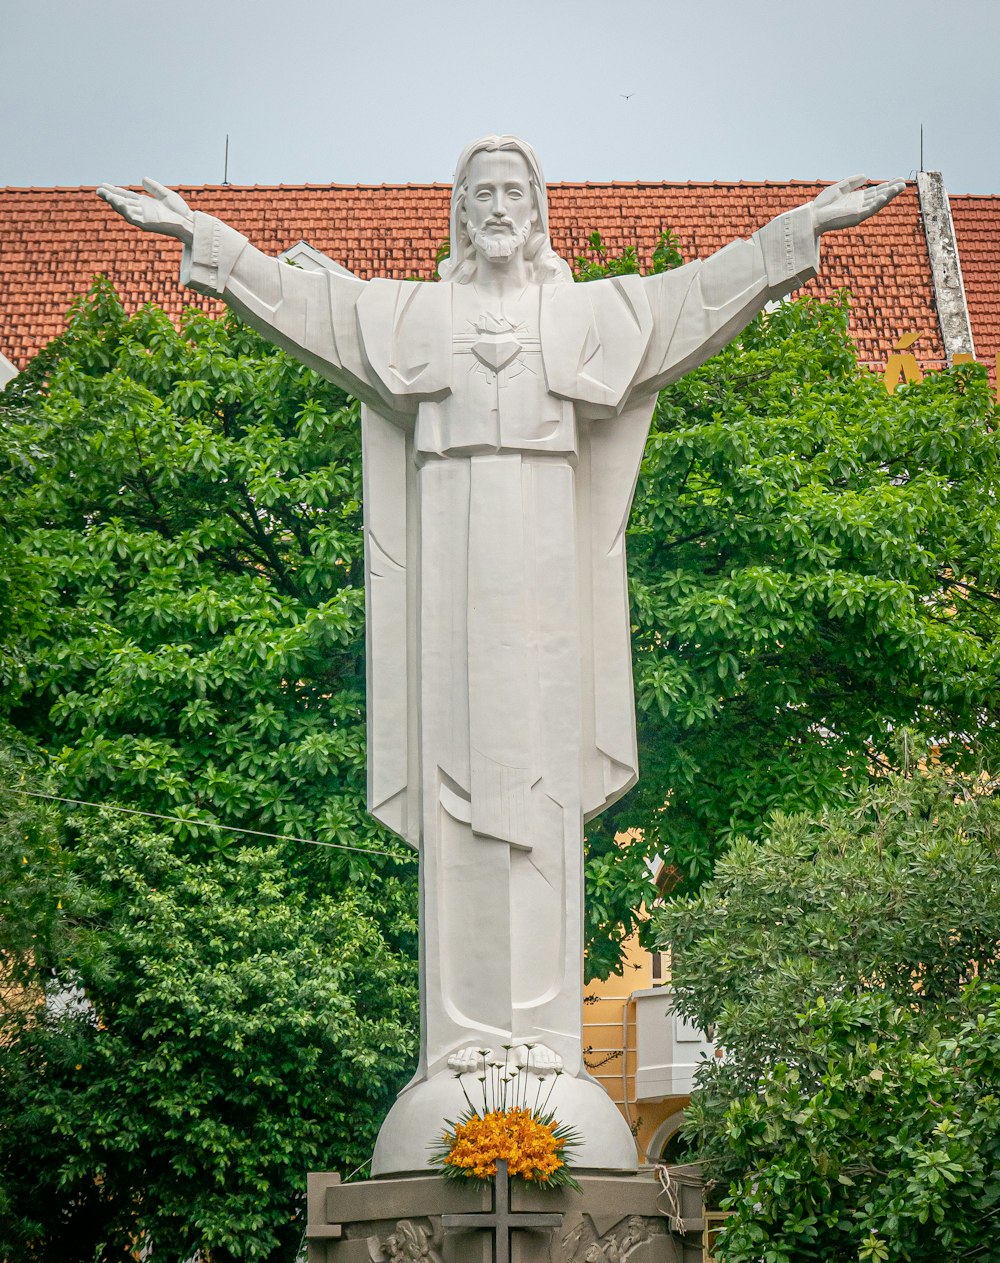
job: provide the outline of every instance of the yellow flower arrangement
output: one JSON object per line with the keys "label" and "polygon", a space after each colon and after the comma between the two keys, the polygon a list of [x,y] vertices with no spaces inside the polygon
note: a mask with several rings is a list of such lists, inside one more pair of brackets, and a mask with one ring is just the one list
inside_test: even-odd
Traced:
{"label": "yellow flower arrangement", "polygon": [[[506,1056],[503,1063],[486,1061],[489,1050],[482,1050],[485,1073],[478,1078],[483,1090],[482,1108],[475,1107],[466,1093],[469,1109],[455,1122],[448,1121],[439,1147],[429,1161],[441,1167],[445,1178],[466,1179],[484,1183],[495,1178],[498,1160],[506,1160],[509,1175],[543,1187],[569,1186],[579,1190],[580,1186],[570,1172],[566,1160],[567,1152],[581,1141],[576,1132],[558,1122],[539,1102],[541,1079],[529,1071],[510,1067]],[[528,1080],[537,1077],[539,1081],[535,1104],[528,1106]]]}
{"label": "yellow flower arrangement", "polygon": [[442,1173],[448,1178],[467,1178],[482,1183],[495,1178],[498,1160],[506,1159],[510,1177],[518,1177],[542,1187],[570,1186],[579,1189],[563,1158],[564,1151],[578,1141],[570,1128],[561,1127],[551,1115],[541,1117],[525,1107],[490,1110],[483,1115],[474,1111],[465,1115],[442,1133],[443,1146],[431,1160],[443,1168]]}

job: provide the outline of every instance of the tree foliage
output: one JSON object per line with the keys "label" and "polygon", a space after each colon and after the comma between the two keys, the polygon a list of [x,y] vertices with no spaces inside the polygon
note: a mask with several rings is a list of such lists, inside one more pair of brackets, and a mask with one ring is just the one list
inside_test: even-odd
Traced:
{"label": "tree foliage", "polygon": [[[76,881],[100,913],[86,939],[98,964],[73,976],[107,1028],[27,1025],[10,1037],[0,1070],[9,1129],[0,1126],[0,1150],[23,1239],[67,1259],[73,1240],[120,1243],[128,1223],[156,1224],[157,1249],[180,1239],[180,1206],[201,1208],[185,1220],[214,1258],[286,1256],[296,1193],[310,1164],[347,1173],[370,1156],[376,1124],[412,1067],[416,1050],[416,865],[413,857],[364,812],[364,646],[357,406],[241,325],[191,313],[179,329],[149,307],[130,318],[103,282],[79,305],[68,330],[3,393],[0,535],[14,610],[0,615],[5,712],[11,741],[46,754],[53,792],[170,816],[153,838],[108,816],[78,827],[36,857],[41,891]],[[32,867],[13,867],[1,898],[5,932],[27,923],[12,911],[36,895]],[[229,826],[307,838],[264,852]],[[64,933],[89,912],[63,896]],[[59,953],[27,978],[34,995]],[[30,1182],[45,1168],[51,1197],[37,1196]],[[187,1115],[179,1104],[187,1091],[199,1113]],[[89,1205],[94,1230],[79,1226]]]}
{"label": "tree foliage", "polygon": [[151,1242],[156,1255],[184,1260],[199,1249],[206,1260],[291,1258],[301,1238],[303,1172],[337,1163],[345,1174],[368,1161],[381,1120],[415,1054],[414,981],[409,962],[386,944],[369,894],[347,890],[336,896],[307,891],[288,871],[282,851],[249,846],[193,863],[170,837],[112,812],[82,813],[64,824],[57,811],[22,797],[8,773],[0,816],[0,974],[7,983],[0,999],[0,1257],[27,1261],[58,1258],[73,1263],[126,1258],[137,1242]]}
{"label": "tree foliage", "polygon": [[[0,698],[11,704],[28,683],[26,663],[30,653],[30,641],[43,625],[41,592],[34,558],[18,542],[22,523],[17,496],[0,498]],[[44,454],[37,445],[33,426],[29,422],[28,408],[22,402],[23,394],[33,399],[33,392],[23,392],[23,382],[15,378],[0,395],[0,414],[4,423],[0,425],[0,486],[9,486],[12,476],[30,479]]]}
{"label": "tree foliage", "polygon": [[[392,841],[364,811],[364,656],[359,439],[356,404],[233,319],[218,322],[192,311],[177,331],[162,312],[146,307],[130,320],[106,284],[82,303],[56,354],[33,374],[34,404],[11,432],[46,453],[31,471],[10,470],[5,490],[18,505],[21,551],[37,568],[47,618],[26,666],[31,688],[10,713],[14,724],[54,753],[68,792],[86,798],[118,797],[165,814],[253,827],[355,846],[393,849]],[[193,827],[186,833],[193,853],[226,847],[227,836]],[[349,861],[327,854],[336,879],[370,872],[369,861],[356,853]]]}
{"label": "tree foliage", "polygon": [[733,1210],[718,1254],[729,1263],[847,1263],[858,1259],[886,1263],[993,1257],[1000,1175],[1000,806],[987,779],[959,780],[936,771],[888,778],[841,808],[812,817],[776,815],[761,841],[737,840],[699,895],[673,900],[657,915],[658,930],[674,952],[673,980],[681,1012],[713,1032],[725,1055],[700,1069],[687,1130]]}
{"label": "tree foliage", "polygon": [[[278,915],[268,892],[276,881],[303,935],[336,956],[340,948],[303,914],[328,896],[376,921],[393,969],[415,956],[415,864],[364,811],[364,632],[358,413],[355,402],[235,321],[189,312],[178,329],[151,307],[130,317],[104,282],[79,304],[67,332],[3,393],[0,453],[0,654],[5,714],[18,737],[49,754],[58,793],[147,809],[173,818],[153,840],[139,830],[133,878],[124,869],[124,827],[108,822],[107,879],[127,906],[154,872],[169,874],[182,909],[190,882],[239,939],[238,913],[222,912],[228,871],[249,908],[259,879],[262,927]],[[843,305],[795,302],[760,319],[728,350],[660,395],[629,535],[641,784],[588,829],[587,876],[591,972],[608,973],[646,891],[646,856],[657,851],[687,889],[696,889],[739,833],[758,835],[766,815],[840,801],[878,765],[895,766],[891,735],[903,723],[924,734],[954,737],[994,726],[998,440],[984,373],[973,365],[888,394],[855,364]],[[57,864],[49,876],[94,891],[100,847],[90,824],[60,842],[52,857],[79,853],[81,869]],[[221,824],[293,835],[329,845],[284,844],[280,868]],[[636,270],[636,252],[612,260],[595,237],[580,279]],[[130,1188],[132,1167],[117,1158],[101,1170],[100,1189]],[[389,989],[371,1016],[396,1021],[409,992]],[[653,270],[679,263],[676,239],[662,235]],[[343,1167],[356,1152],[345,1134],[324,1161]],[[200,1053],[206,1074],[225,1051],[207,1040]],[[348,958],[355,947],[346,922],[330,912]],[[621,848],[613,838],[626,827],[641,830],[643,842]],[[23,872],[8,897],[26,900],[33,888]]]}
{"label": "tree foliage", "polygon": [[[853,357],[845,305],[798,301],[760,318],[726,351],[660,394],[628,537],[641,778],[638,787],[587,828],[589,968],[598,976],[612,970],[647,890],[645,860],[657,852],[686,889],[697,888],[737,833],[755,836],[770,811],[812,809],[839,799],[893,762],[892,733],[904,725],[932,738],[958,737],[995,726],[999,437],[985,374],[972,364],[889,394]],[[19,523],[18,550],[40,588],[24,606],[45,613],[44,634],[6,638],[23,692],[12,722],[54,753],[71,795],[88,798],[115,796],[160,812],[381,849],[400,849],[364,810],[363,598],[358,417],[353,401],[236,322],[190,313],[179,331],[149,307],[130,319],[105,285],[78,309],[68,334],[25,376],[7,433],[43,459],[9,463],[1,488]],[[352,852],[317,854],[300,847],[288,859],[318,878],[366,880],[381,862]],[[636,270],[636,251],[613,260],[597,237],[578,263],[581,280]],[[193,854],[229,844],[232,835],[198,829],[187,836]],[[676,238],[662,234],[652,270],[680,262]],[[622,848],[614,838],[627,828],[640,831],[643,842]]]}
{"label": "tree foliage", "polygon": [[[619,254],[611,254],[597,230],[589,235],[587,252],[575,258],[574,279],[581,282],[637,273],[641,270],[639,260],[639,245],[628,246]],[[683,260],[678,237],[671,229],[662,229],[651,253],[649,270],[650,274],[657,274],[681,265]]]}
{"label": "tree foliage", "polygon": [[[725,351],[660,394],[638,488],[628,539],[640,760],[639,786],[588,827],[592,969],[599,972],[614,967],[618,938],[636,924],[630,912],[642,899],[645,855],[658,852],[684,890],[697,889],[736,835],[758,836],[771,811],[798,812],[838,802],[878,771],[899,767],[893,736],[904,725],[925,738],[949,741],[949,757],[960,763],[970,733],[984,738],[997,725],[1000,564],[1000,439],[986,372],[971,364],[888,394],[876,376],[858,367],[847,329],[847,304],[799,300],[762,316]],[[644,848],[616,846],[615,832],[631,827],[643,830]]]}

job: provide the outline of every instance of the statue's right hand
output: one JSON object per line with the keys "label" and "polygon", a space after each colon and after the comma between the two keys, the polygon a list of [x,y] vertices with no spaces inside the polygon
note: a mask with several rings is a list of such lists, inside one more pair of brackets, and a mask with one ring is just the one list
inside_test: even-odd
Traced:
{"label": "statue's right hand", "polygon": [[147,176],[142,182],[150,196],[108,184],[100,184],[96,193],[129,222],[145,230],[172,236],[189,245],[193,242],[194,230],[194,216],[190,208],[181,196]]}

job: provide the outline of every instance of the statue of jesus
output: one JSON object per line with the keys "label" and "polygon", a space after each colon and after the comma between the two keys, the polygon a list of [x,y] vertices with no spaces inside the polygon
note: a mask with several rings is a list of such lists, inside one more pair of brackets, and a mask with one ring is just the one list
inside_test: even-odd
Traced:
{"label": "statue of jesus", "polygon": [[[382,1129],[374,1172],[421,1168],[430,1136],[410,1142],[448,1097],[441,1083],[482,1066],[483,1050],[509,1046],[514,1061],[600,1091],[586,1073],[582,1053],[583,825],[633,786],[638,776],[625,559],[626,524],[657,391],[717,352],[765,307],[816,275],[820,234],[864,221],[903,189],[900,181],[869,187],[863,176],[846,180],[710,257],[652,277],[624,276],[578,286],[550,244],[545,183],[533,149],[512,136],[487,136],[468,146],[458,160],[451,205],[451,252],[437,285],[306,271],[264,255],[236,231],[148,179],[149,196],[105,185],[99,194],[132,224],[182,240],[181,279],[200,293],[218,297],[273,342],[362,400],[366,556],[369,810],[421,853],[421,1066]],[[581,1166],[633,1165],[605,1137]],[[562,1119],[587,1134],[591,1115],[562,1087]],[[440,1088],[423,1111],[411,1103],[436,1082]]]}

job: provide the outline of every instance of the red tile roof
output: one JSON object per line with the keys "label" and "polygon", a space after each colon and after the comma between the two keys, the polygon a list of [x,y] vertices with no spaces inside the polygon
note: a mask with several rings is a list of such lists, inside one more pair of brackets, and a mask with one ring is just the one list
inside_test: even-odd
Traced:
{"label": "red tile roof", "polygon": [[[26,189],[0,189],[0,350],[19,367],[63,328],[65,311],[98,272],[109,275],[131,309],[152,300],[176,316],[185,305],[217,306],[178,285],[178,243],[128,226],[88,188]],[[435,185],[233,187],[209,186],[179,190],[195,208],[219,215],[264,250],[274,255],[303,239],[361,276],[431,276],[437,249],[448,235],[449,186]],[[647,262],[662,226],[677,233],[685,259],[702,257],[816,195],[818,183],[739,183],[699,184],[629,183],[549,185],[550,223],[554,248],[568,260],[587,252],[590,233],[599,231],[610,253],[634,245]],[[854,294],[852,326],[861,361],[882,366],[894,340],[904,332],[927,330],[917,349],[925,367],[941,366],[943,351],[933,299],[928,256],[914,185],[863,226],[824,239],[821,275],[808,289],[823,295],[845,287]],[[998,199],[952,199],[956,215],[966,202]]]}
{"label": "red tile roof", "polygon": [[976,355],[980,361],[994,362],[1000,348],[1000,196],[979,196],[967,195],[950,199],[957,244],[963,275]]}

